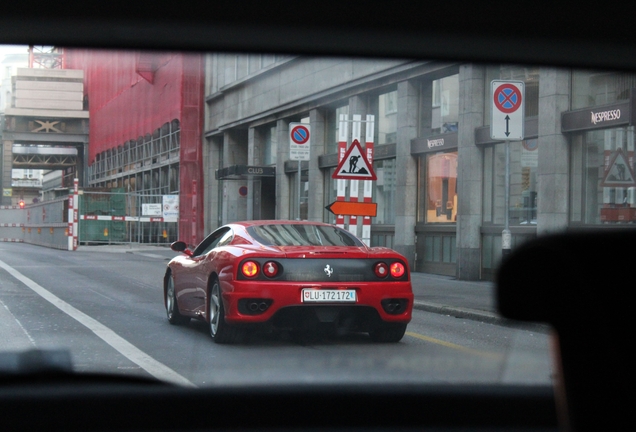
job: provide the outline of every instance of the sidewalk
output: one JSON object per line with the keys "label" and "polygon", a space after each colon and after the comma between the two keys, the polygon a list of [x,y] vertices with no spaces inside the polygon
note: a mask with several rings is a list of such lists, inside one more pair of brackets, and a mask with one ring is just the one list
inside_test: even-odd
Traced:
{"label": "sidewalk", "polygon": [[493,282],[485,281],[461,281],[449,276],[445,276],[423,273],[411,272],[412,285],[415,297],[414,308],[419,310],[495,324],[519,328],[531,328],[538,331],[549,332],[549,327],[545,324],[528,323],[509,320],[500,316],[497,312],[495,294],[495,287]]}
{"label": "sidewalk", "polygon": [[[526,328],[530,327],[540,330],[547,331],[547,325],[515,322],[500,317],[496,310],[495,293],[494,283],[487,281],[461,281],[449,276],[444,276],[425,273],[411,272],[412,285],[415,297],[414,308],[423,311],[453,316],[457,318],[467,319],[501,325]],[[164,246],[134,245],[78,246],[78,252],[130,253],[151,257],[169,259],[179,254]]]}

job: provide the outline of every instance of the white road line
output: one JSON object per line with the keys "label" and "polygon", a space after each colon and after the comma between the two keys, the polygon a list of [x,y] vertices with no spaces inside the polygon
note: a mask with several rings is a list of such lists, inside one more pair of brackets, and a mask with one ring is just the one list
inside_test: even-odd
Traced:
{"label": "white road line", "polygon": [[195,384],[160,362],[154,359],[96,320],[85,314],[64,301],[8,265],[0,260],[0,266],[15,278],[56,307],[86,327],[124,356],[158,379],[189,387],[196,387]]}

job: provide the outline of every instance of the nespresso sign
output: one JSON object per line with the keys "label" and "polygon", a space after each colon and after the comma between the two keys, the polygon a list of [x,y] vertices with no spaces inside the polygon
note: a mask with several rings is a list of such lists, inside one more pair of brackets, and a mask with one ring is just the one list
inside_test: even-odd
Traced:
{"label": "nespresso sign", "polygon": [[455,132],[446,134],[428,137],[429,138],[416,138],[411,141],[411,154],[434,152],[452,149],[456,149],[458,145],[458,134]]}
{"label": "nespresso sign", "polygon": [[631,123],[632,111],[630,101],[626,101],[604,106],[575,110],[562,113],[561,121],[562,125],[562,132],[571,132],[627,125]]}
{"label": "nespresso sign", "polygon": [[612,110],[597,112],[591,111],[591,122],[595,125],[603,122],[615,120],[619,120],[621,117],[621,109]]}

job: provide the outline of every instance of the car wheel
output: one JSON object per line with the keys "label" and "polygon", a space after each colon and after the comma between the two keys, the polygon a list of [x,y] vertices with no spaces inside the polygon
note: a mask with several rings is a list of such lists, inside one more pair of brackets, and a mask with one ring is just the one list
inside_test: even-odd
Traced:
{"label": "car wheel", "polygon": [[230,325],[225,322],[225,313],[221,295],[220,286],[218,280],[215,279],[209,294],[209,301],[208,312],[209,318],[210,334],[215,343],[224,344],[230,344],[240,342],[242,341],[244,334],[243,329]]}
{"label": "car wheel", "polygon": [[166,290],[166,301],[165,299],[167,317],[170,324],[177,325],[181,325],[189,323],[190,319],[189,317],[180,314],[175,293],[174,282],[173,277],[170,273],[168,280]]}
{"label": "car wheel", "polygon": [[385,323],[382,324],[372,331],[369,332],[370,337],[374,342],[385,343],[394,343],[398,342],[402,339],[404,335],[406,330],[407,324],[401,323]]}

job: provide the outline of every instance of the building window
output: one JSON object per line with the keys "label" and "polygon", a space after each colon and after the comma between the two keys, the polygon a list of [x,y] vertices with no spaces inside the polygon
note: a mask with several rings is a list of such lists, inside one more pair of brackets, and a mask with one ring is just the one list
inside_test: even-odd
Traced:
{"label": "building window", "polygon": [[[537,139],[530,139],[510,143],[510,180],[509,225],[536,226],[537,212],[537,178],[538,158]],[[484,224],[505,225],[505,143],[484,148],[483,220]]]}
{"label": "building window", "polygon": [[432,82],[431,134],[437,134],[456,132],[458,131],[459,109],[459,75],[455,74]]}
{"label": "building window", "polygon": [[372,193],[373,199],[377,204],[377,216],[372,219],[372,224],[395,224],[395,204],[396,182],[396,159],[374,161],[373,168],[377,176],[377,180],[373,182],[373,191]]}
{"label": "building window", "polygon": [[627,100],[630,96],[631,89],[636,87],[636,75],[623,73],[600,71],[574,70],[572,74],[572,109],[576,109],[612,103],[621,100]]}
{"label": "building window", "polygon": [[277,130],[276,126],[274,126],[265,128],[264,136],[263,159],[263,165],[272,165],[276,164],[277,160]]}
{"label": "building window", "polygon": [[572,223],[600,224],[636,223],[636,180],[634,172],[634,127],[630,126],[603,130],[590,131],[573,137],[571,148],[571,207],[571,219]]}
{"label": "building window", "polygon": [[457,152],[431,154],[421,157],[419,161],[418,210],[418,222],[435,223],[455,223],[457,218]]}
{"label": "building window", "polygon": [[325,154],[331,154],[337,152],[337,145],[339,137],[340,115],[346,115],[348,120],[349,110],[349,105],[345,105],[340,107],[330,110],[327,115],[327,129],[328,133],[327,138],[325,145]]}
{"label": "building window", "polygon": [[376,98],[372,98],[370,110],[375,116],[374,141],[377,145],[397,143],[397,90],[381,94]]}
{"label": "building window", "polygon": [[300,200],[299,202],[298,189],[298,172],[290,173],[290,201],[290,214],[293,219],[302,220],[307,220],[308,216],[309,189],[308,178],[308,170],[301,170],[300,195]]}
{"label": "building window", "polygon": [[539,67],[529,67],[505,65],[493,66],[487,68],[484,89],[484,125],[489,125],[491,121],[491,112],[492,106],[491,93],[491,80],[514,80],[523,81],[525,85],[525,93],[524,114],[526,118],[531,117],[538,116],[539,102]]}

